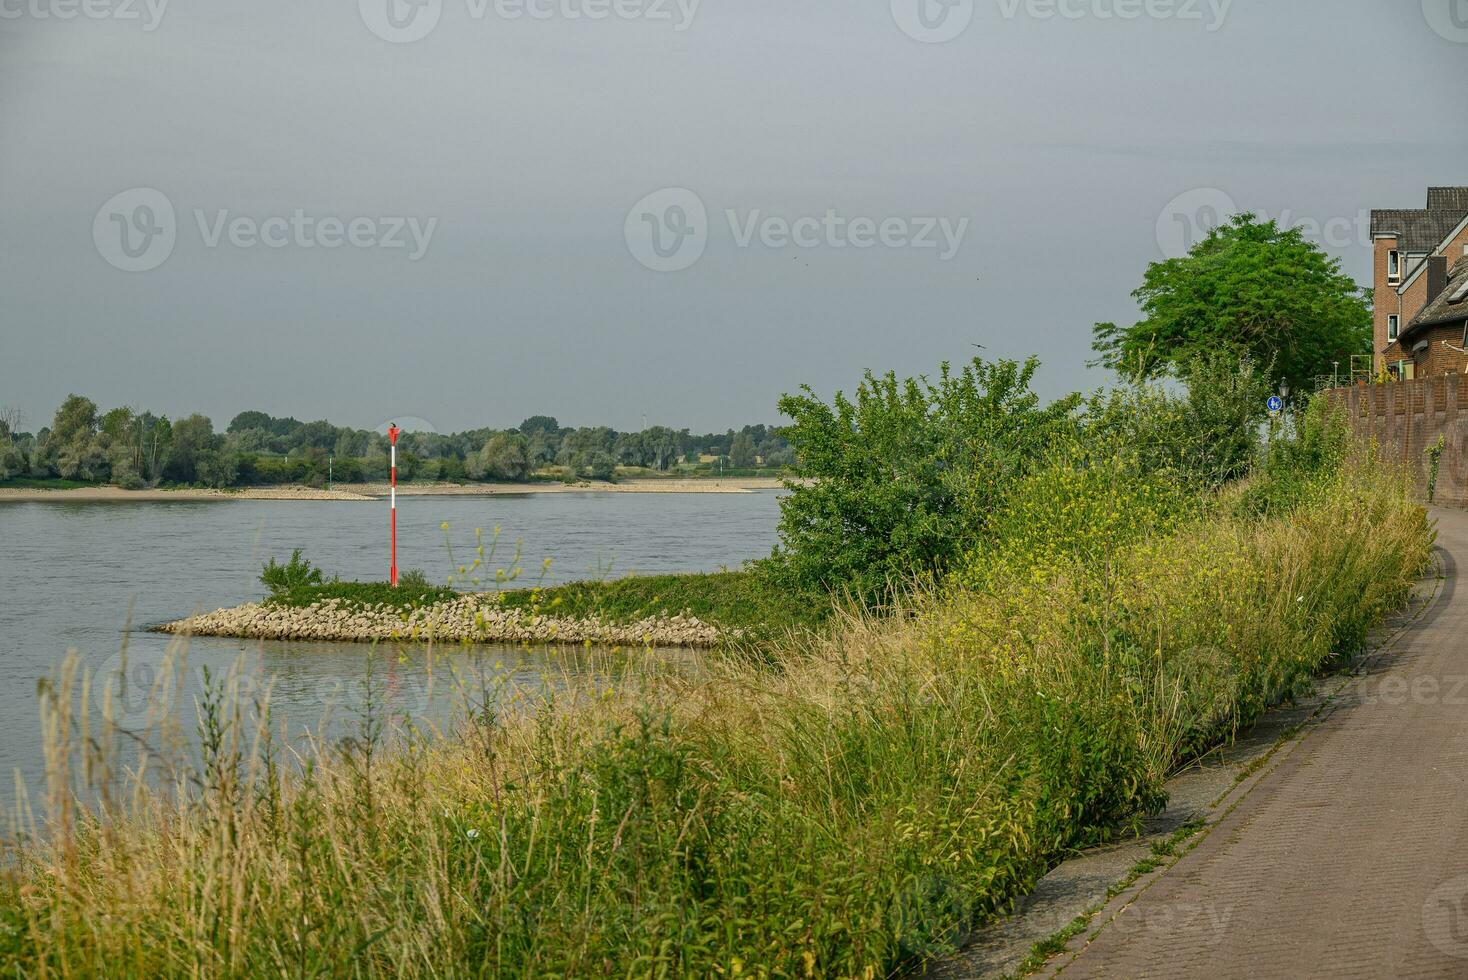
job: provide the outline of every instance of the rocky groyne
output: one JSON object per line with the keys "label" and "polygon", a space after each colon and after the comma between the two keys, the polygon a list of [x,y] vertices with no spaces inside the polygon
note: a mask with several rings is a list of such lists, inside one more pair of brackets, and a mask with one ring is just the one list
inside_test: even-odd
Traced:
{"label": "rocky groyne", "polygon": [[468,594],[454,599],[408,610],[385,603],[362,603],[330,598],[304,607],[255,602],[190,617],[160,626],[157,631],[181,635],[344,642],[439,642],[585,644],[621,646],[709,647],[718,645],[726,634],[720,628],[685,614],[663,614],[628,623],[611,622],[596,617],[573,618],[503,607],[499,594]]}

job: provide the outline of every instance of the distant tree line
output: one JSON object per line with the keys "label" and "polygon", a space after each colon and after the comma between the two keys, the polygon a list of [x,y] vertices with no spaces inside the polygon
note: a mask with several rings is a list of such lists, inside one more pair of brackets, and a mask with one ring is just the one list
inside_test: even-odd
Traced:
{"label": "distant tree line", "polygon": [[[232,486],[379,482],[388,479],[389,443],[384,434],[250,411],[239,413],[220,434],[208,417],[197,413],[178,420],[126,407],[101,412],[91,399],[73,394],[58,409],[50,426],[33,433],[21,431],[22,422],[17,412],[0,410],[0,481],[23,479],[111,482],[126,488],[171,485]],[[608,427],[563,428],[553,416],[532,416],[513,429],[480,429],[454,434],[406,432],[399,438],[399,480],[517,482],[540,473],[574,479],[612,479],[619,467],[700,472],[777,471],[795,465],[794,451],[776,427],[761,425],[701,435],[657,425],[638,432],[620,432]]]}

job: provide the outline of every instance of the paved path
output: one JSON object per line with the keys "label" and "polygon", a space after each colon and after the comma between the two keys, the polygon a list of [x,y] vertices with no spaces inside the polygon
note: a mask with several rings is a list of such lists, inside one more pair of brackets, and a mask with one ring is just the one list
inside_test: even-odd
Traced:
{"label": "paved path", "polygon": [[1456,596],[1458,573],[1468,573],[1468,513],[1439,511],[1439,557],[1446,577],[1436,599],[1400,636],[1373,668],[1347,685],[1323,718],[1273,756],[1252,782],[1241,786],[1233,809],[1179,862],[1119,897],[1047,969],[1065,979],[1160,977],[1468,977],[1468,587]]}

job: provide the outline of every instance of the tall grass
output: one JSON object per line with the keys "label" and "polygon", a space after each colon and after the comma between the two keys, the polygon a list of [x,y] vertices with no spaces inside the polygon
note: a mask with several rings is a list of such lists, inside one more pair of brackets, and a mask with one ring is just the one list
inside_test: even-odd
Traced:
{"label": "tall grass", "polygon": [[[556,976],[884,976],[955,944],[978,919],[1008,905],[1066,852],[1114,836],[1161,802],[1169,772],[1294,690],[1398,603],[1429,558],[1425,515],[1390,474],[1351,466],[1314,486],[1297,507],[1254,518],[1224,499],[1150,534],[1137,529],[989,571],[984,585],[915,598],[879,621],[854,612],[787,651],[778,667],[727,657],[699,676],[651,671],[617,689],[555,695],[529,714],[499,715],[489,694],[461,685],[461,725],[450,740],[385,727],[368,700],[356,738],[293,754],[272,735],[267,696],[246,697],[237,675],[219,680],[199,702],[202,764],[176,769],[144,751],[141,771],[119,772],[125,737],[72,704],[110,695],[69,660],[46,691],[51,792],[41,815],[18,824],[0,883],[0,973],[30,976]],[[79,805],[77,785],[95,786],[99,804]],[[161,709],[151,730],[165,735],[170,715]]]}

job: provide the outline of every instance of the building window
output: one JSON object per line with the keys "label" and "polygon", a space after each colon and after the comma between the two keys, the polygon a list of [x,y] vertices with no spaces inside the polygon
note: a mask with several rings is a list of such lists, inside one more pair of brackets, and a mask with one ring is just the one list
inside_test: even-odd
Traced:
{"label": "building window", "polygon": [[1389,343],[1397,341],[1398,336],[1400,319],[1399,315],[1389,315],[1387,326],[1387,339]]}
{"label": "building window", "polygon": [[1400,284],[1402,276],[1402,252],[1395,250],[1390,250],[1387,256],[1387,276],[1389,284]]}

